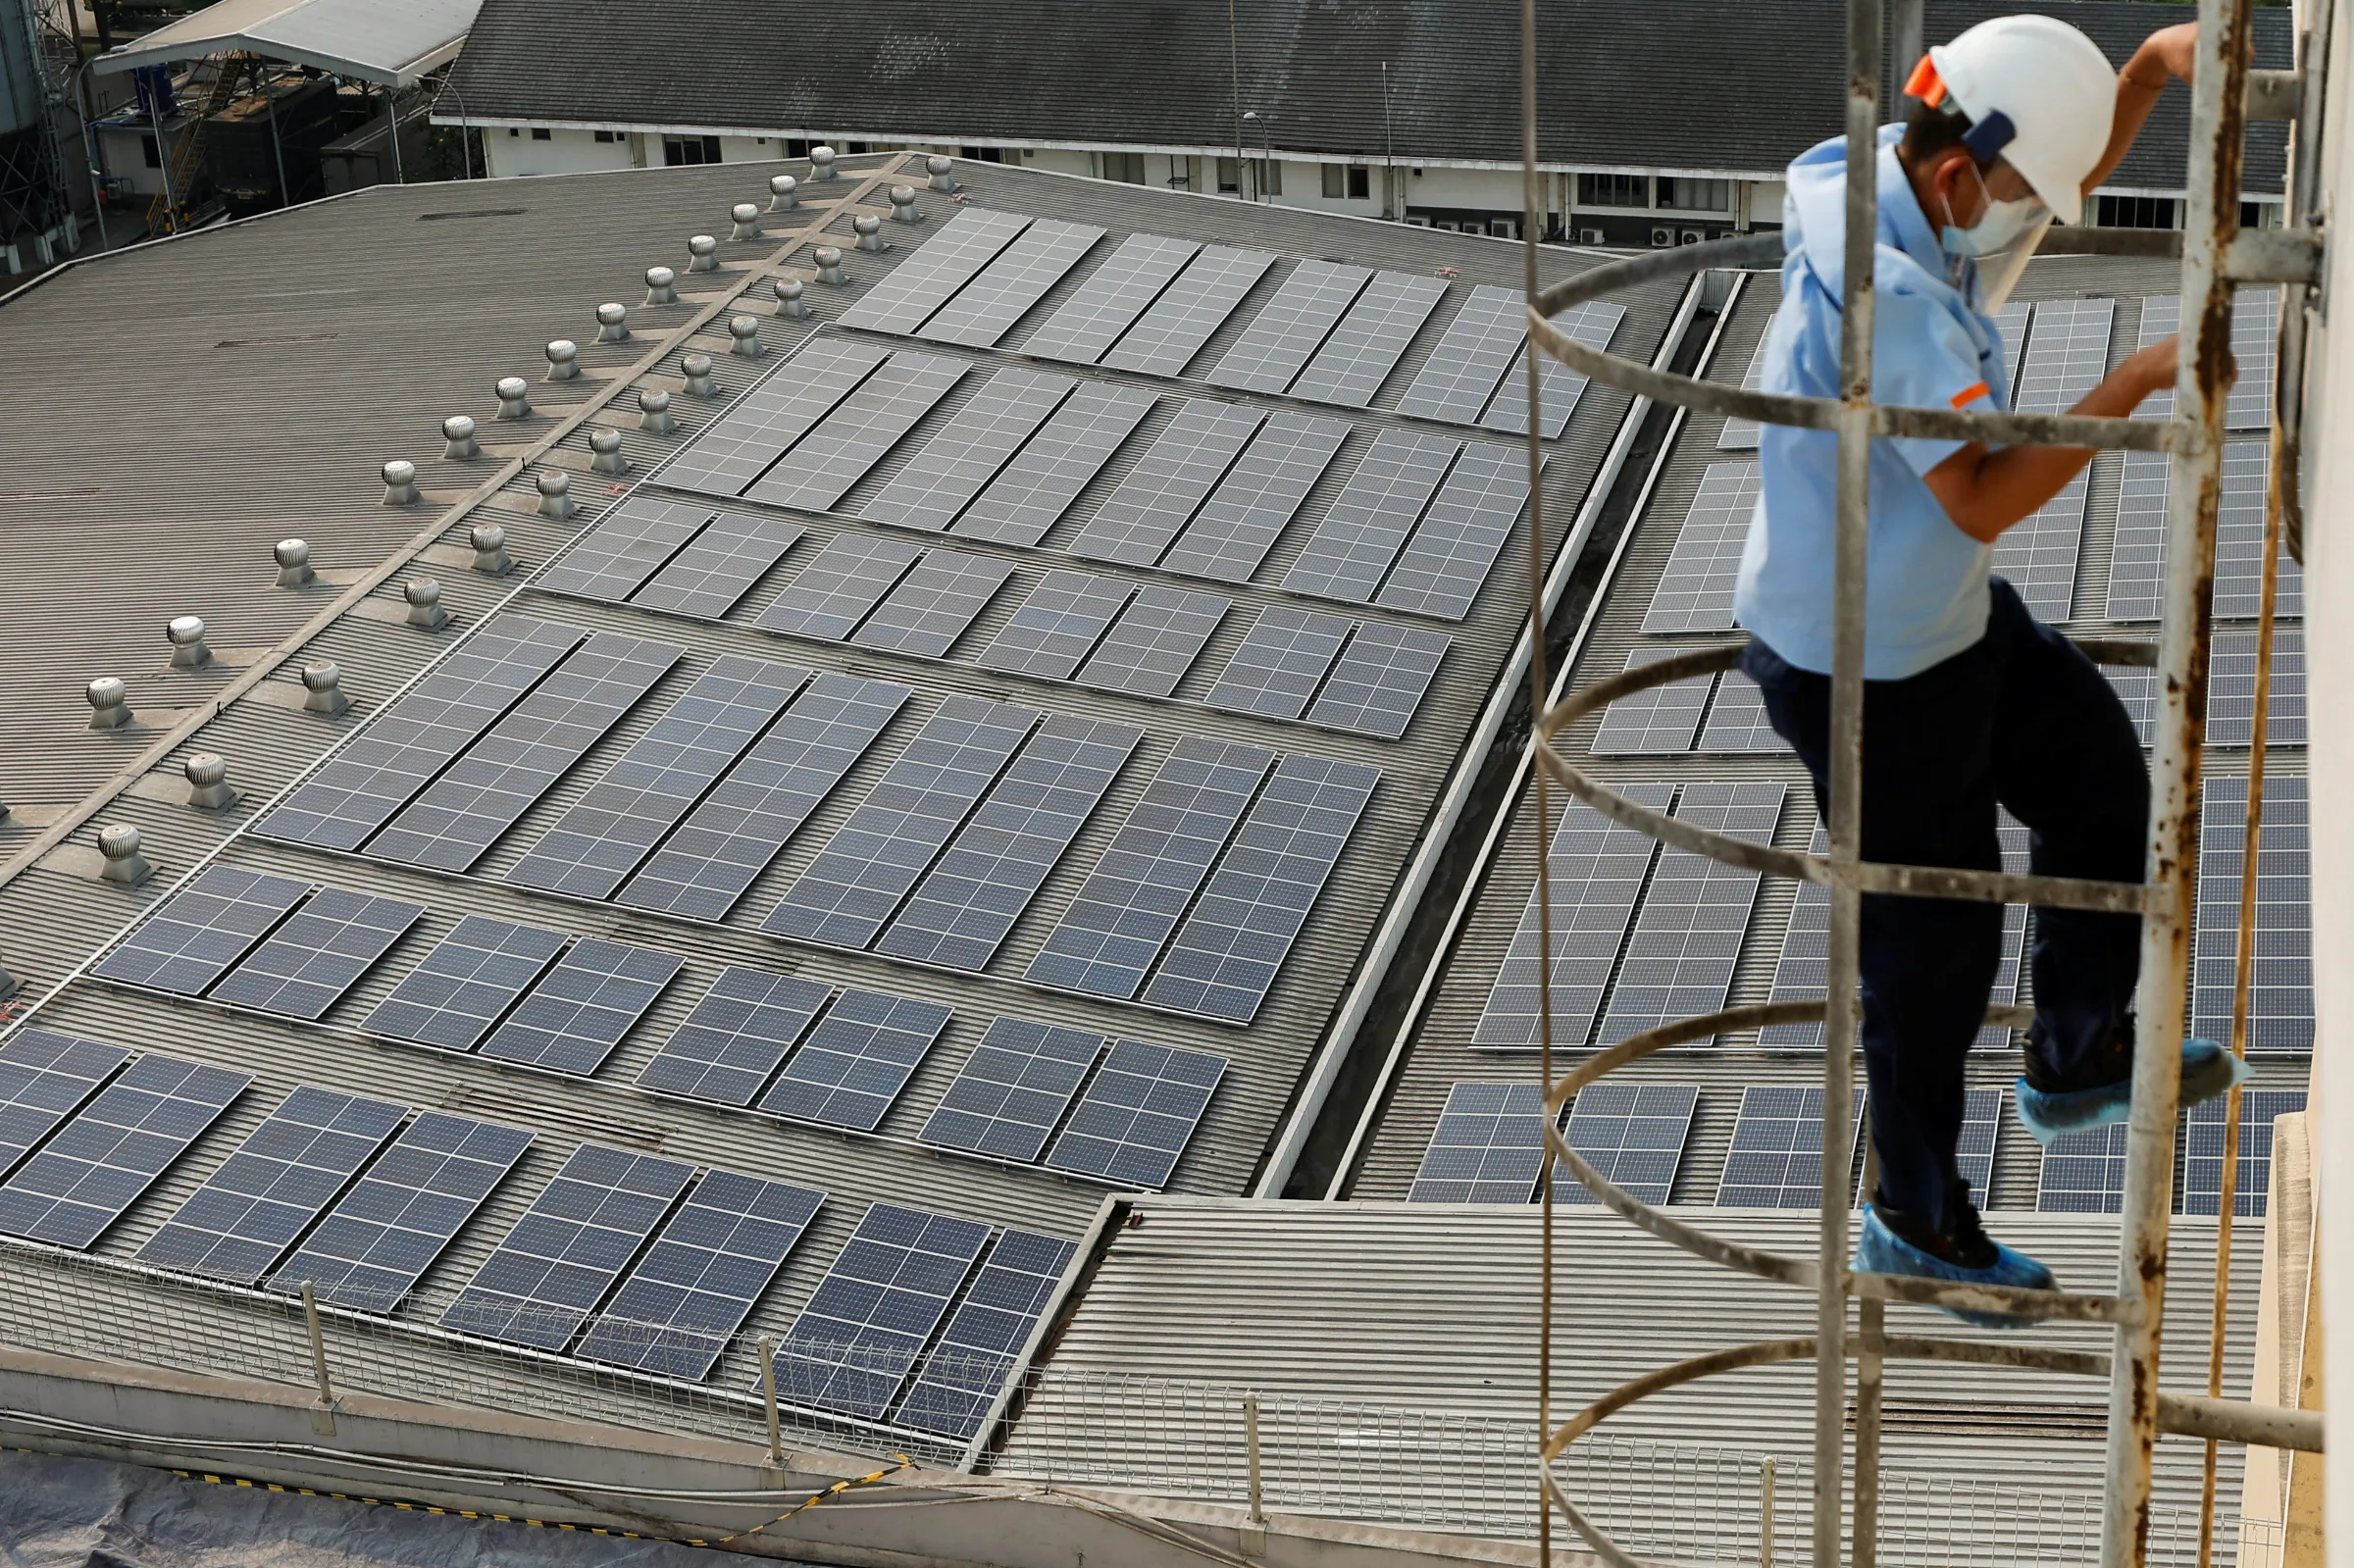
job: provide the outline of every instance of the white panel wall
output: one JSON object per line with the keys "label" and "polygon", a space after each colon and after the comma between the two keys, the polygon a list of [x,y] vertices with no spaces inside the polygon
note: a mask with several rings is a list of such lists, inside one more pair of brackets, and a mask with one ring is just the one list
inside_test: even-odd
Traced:
{"label": "white panel wall", "polygon": [[481,140],[487,153],[489,173],[495,177],[581,173],[633,167],[632,150],[626,134],[611,142],[598,142],[592,131],[559,128],[551,129],[547,140],[537,140],[529,128],[511,136],[506,128],[490,128],[481,132]]}

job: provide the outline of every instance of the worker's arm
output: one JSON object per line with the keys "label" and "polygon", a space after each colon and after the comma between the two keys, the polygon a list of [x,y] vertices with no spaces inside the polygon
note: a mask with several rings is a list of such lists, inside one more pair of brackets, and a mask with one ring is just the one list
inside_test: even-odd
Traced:
{"label": "worker's arm", "polygon": [[[1957,528],[1985,544],[2050,501],[2095,455],[2091,449],[2044,446],[1988,447],[1974,442],[1945,457],[1921,477]],[[2126,417],[2149,394],[2175,384],[2178,339],[2171,336],[2133,354],[2072,409],[2072,414],[2093,417]]]}
{"label": "worker's arm", "polygon": [[2197,24],[2186,23],[2159,29],[2144,40],[2119,76],[2112,133],[2105,151],[2081,188],[2088,195],[2108,178],[2124,157],[2171,79],[2191,80],[2197,42]]}

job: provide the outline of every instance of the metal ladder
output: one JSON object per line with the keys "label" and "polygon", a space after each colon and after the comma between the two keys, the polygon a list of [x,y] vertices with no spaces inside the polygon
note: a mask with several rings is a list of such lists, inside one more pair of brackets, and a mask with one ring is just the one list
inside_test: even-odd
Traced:
{"label": "metal ladder", "polygon": [[[1542,1067],[1547,1106],[1540,1390],[1540,1549],[1549,1549],[1555,1509],[1610,1564],[1639,1567],[1569,1496],[1553,1465],[1579,1437],[1636,1400],[1720,1372],[1812,1359],[1816,1367],[1812,1563],[1838,1568],[1846,1526],[1848,1361],[1856,1362],[1851,1562],[1875,1561],[1882,1367],[1889,1358],[2044,1370],[2109,1379],[2102,1568],[2137,1568],[2147,1560],[2153,1451],[2161,1431],[2209,1441],[2200,1560],[2211,1550],[2215,1442],[2319,1451],[2320,1416],[2220,1399],[2220,1353],[2211,1355],[2208,1397],[2158,1391],[2180,1052],[2198,863],[2199,796],[2217,517],[2233,290],[2238,283],[2282,284],[2244,886],[2254,886],[2278,543],[2300,544],[2297,485],[2306,303],[2321,275],[2318,158],[2330,0],[2300,43],[2301,73],[2253,71],[2252,0],[2201,0],[2183,232],[2060,229],[2044,251],[2180,257],[2185,353],[2170,421],[1984,413],[1875,405],[1870,396],[1882,0],[1848,0],[1847,186],[1840,398],[1768,395],[1672,374],[1580,345],[1552,325],[1553,316],[1619,289],[1715,267],[1779,267],[1780,234],[1739,236],[1613,262],[1541,289],[1536,237],[1545,206],[1537,167],[1536,0],[1521,0],[1525,281],[1530,340],[1576,372],[1655,400],[1728,416],[1837,432],[1830,854],[1820,858],[1731,838],[1642,806],[1583,773],[1555,743],[1563,728],[1622,696],[1731,667],[1739,648],[1685,653],[1628,671],[1550,706],[1544,630],[1539,362],[1528,355],[1532,659]],[[2169,452],[2171,481],[2160,641],[2080,641],[2096,662],[2157,668],[2161,675],[2147,882],[2133,885],[1863,862],[1859,848],[1868,452],[1876,435]],[[1849,1241],[1860,894],[1867,892],[2139,913],[2143,931],[2118,1290],[2112,1294],[2031,1291],[1852,1272]],[[1636,1035],[1556,1078],[1553,1057],[1549,821],[1555,784],[1609,817],[1669,844],[1739,867],[1828,886],[1830,911],[1826,1001],[1741,1006]],[[1820,1222],[1815,1257],[1784,1256],[1722,1238],[1629,1196],[1583,1160],[1560,1132],[1560,1111],[1580,1088],[1643,1055],[1724,1032],[1816,1020],[1825,1024]],[[1557,1425],[1551,1411],[1554,1163],[1625,1220],[1713,1263],[1817,1292],[1815,1335],[1728,1347],[1638,1377]],[[2114,1354],[1886,1334],[1889,1301],[2112,1325]],[[2243,231],[2237,214],[2243,133],[2250,116],[2294,122],[2286,228]],[[2243,1050],[2253,925],[2243,895],[2233,1049]],[[1921,49],[1921,0],[1895,0],[1894,29],[1909,61]],[[2232,1202],[2221,1203],[2216,1353]],[[2227,1104],[2226,1181],[2235,1173],[2240,1092]],[[2023,1028],[2028,1009],[1991,1008],[1988,1023]]]}

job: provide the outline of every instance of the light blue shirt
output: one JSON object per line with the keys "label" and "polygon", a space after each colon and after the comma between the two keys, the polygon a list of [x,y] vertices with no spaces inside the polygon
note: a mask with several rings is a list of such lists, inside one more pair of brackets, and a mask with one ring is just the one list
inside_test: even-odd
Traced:
{"label": "light blue shirt", "polygon": [[[1967,649],[1983,635],[1988,619],[1991,549],[1958,528],[1919,478],[1964,443],[1946,440],[1876,438],[1871,442],[1865,675],[1871,680],[1903,680]],[[1895,156],[1901,126],[1880,130],[1872,390],[1878,404],[1985,409],[2007,406],[1997,325],[1964,297],[1975,294],[1975,271],[1966,265],[1957,289],[1935,228],[1923,214]],[[1768,424],[1760,439],[1761,491],[1745,542],[1733,606],[1738,622],[1795,667],[1828,674],[1832,659],[1836,435],[1831,432]],[[1844,234],[1844,138],[1834,138],[1803,154],[1787,171],[1782,297],[1767,332],[1761,385],[1767,392],[1833,398],[1838,394]]]}

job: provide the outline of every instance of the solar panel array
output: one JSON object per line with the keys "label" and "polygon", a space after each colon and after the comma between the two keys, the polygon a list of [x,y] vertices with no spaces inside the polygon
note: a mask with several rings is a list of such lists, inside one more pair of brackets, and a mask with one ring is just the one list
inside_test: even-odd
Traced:
{"label": "solar panel array", "polygon": [[1378,433],[1283,580],[1286,590],[1353,603],[1366,603],[1452,620],[1460,620],[1484,583],[1495,560],[1527,504],[1526,454],[1491,443],[1396,430]]}
{"label": "solar panel array", "polygon": [[948,1087],[921,1133],[924,1141],[1026,1163],[1037,1159],[1106,1043],[1100,1035],[1002,1016],[995,1019]]}
{"label": "solar panel array", "polygon": [[131,1055],[128,1050],[40,1028],[27,1028],[0,1045],[0,1175],[4,1175],[62,1123],[78,1110]]}
{"label": "solar panel array", "polygon": [[201,994],[255,945],[311,890],[308,883],[233,867],[214,866],[168,899],[91,970],[98,977],[187,995]]}
{"label": "solar panel array", "polygon": [[[2278,294],[2272,288],[2246,288],[2235,292],[2230,344],[2239,373],[2226,403],[2225,428],[2228,430],[2258,430],[2271,425],[2277,334]],[[2180,330],[2180,301],[2177,295],[2155,295],[2143,299],[2139,338],[2143,347]],[[2174,394],[2171,386],[2146,401],[2139,412],[2143,417],[2166,418],[2172,415]]]}
{"label": "solar panel array", "polygon": [[738,1106],[749,1105],[831,996],[831,986],[811,980],[772,974],[741,966],[728,966],[638,1077],[638,1087]]}
{"label": "solar panel array", "polygon": [[[1431,419],[1526,434],[1525,305],[1520,290],[1478,285],[1472,289],[1424,367],[1400,399],[1398,411]],[[1558,438],[1572,416],[1586,379],[1547,354],[1539,362],[1545,437]],[[1602,302],[1575,307],[1553,319],[1557,329],[1587,347],[1606,350],[1625,313],[1624,306]]]}
{"label": "solar panel array", "polygon": [[1957,1169],[1981,1203],[1992,1191],[1993,1164],[2001,1128],[2004,1091],[1999,1088],[1972,1088],[1966,1090],[1964,1118],[1957,1146]]}
{"label": "solar panel array", "polygon": [[[1729,418],[1724,421],[1716,444],[1718,450],[1757,450],[1761,443],[1763,428],[1758,422],[1745,419]],[[1761,390],[1767,339],[1761,334],[1740,384],[1745,391]]]}
{"label": "solar panel array", "polygon": [[[2016,407],[2023,414],[2058,414],[2073,407],[2105,375],[2116,301],[2106,299],[2043,301],[2036,305],[2020,374]],[[1992,570],[2010,580],[2030,611],[2047,622],[2067,621],[2073,612],[2074,581],[2089,484],[2089,471],[2079,472],[2052,500],[1996,539]]]}
{"label": "solar panel array", "polygon": [[1760,493],[1759,466],[1754,462],[1710,463],[1675,538],[1669,559],[1640,629],[1647,634],[1732,631],[1735,626],[1732,609],[1734,587],[1752,511]]}
{"label": "solar panel array", "polygon": [[455,1051],[471,1051],[566,945],[566,934],[469,914],[381,1001],[362,1027],[365,1032]]}
{"label": "solar panel array", "polygon": [[2121,1124],[2058,1136],[2044,1150],[2039,1178],[2037,1209],[2044,1212],[2119,1213],[2122,1209],[2128,1128]]}
{"label": "solar panel array", "polygon": [[552,970],[537,982],[480,1047],[485,1057],[584,1077],[592,1076],[685,964],[677,955],[653,948],[590,938],[577,943]]}
{"label": "solar panel array", "polygon": [[1074,678],[1081,685],[1164,698],[1173,692],[1234,603],[1221,595],[1153,584],[1141,586]]}
{"label": "solar panel array", "polygon": [[1074,1242],[1010,1229],[998,1239],[896,1413],[899,1424],[963,1440],[975,1436],[1077,1249]]}
{"label": "solar panel array", "polygon": [[870,1208],[773,1354],[779,1398],[869,1419],[882,1418],[988,1242],[988,1226],[898,1205],[878,1202]]}
{"label": "solar panel array", "polygon": [[792,375],[773,375],[755,386],[718,420],[698,434],[663,469],[663,481],[671,486],[731,497],[742,496],[780,457],[812,430],[893,356],[885,346],[839,337],[819,337],[806,344],[793,358]]}
{"label": "solar panel array", "polygon": [[[1606,708],[1590,749],[1595,756],[1685,752],[1691,750],[1698,735],[1714,677],[1706,677],[1655,686],[1615,700]],[[1674,646],[1645,645],[1630,650],[1623,668],[1629,671],[1656,663],[1686,650]]]}
{"label": "solar panel array", "polygon": [[602,518],[533,582],[536,588],[611,602],[621,602],[706,619],[723,618],[806,531],[800,525],[784,520],[716,511],[709,505],[634,495]]}
{"label": "solar panel array", "polygon": [[1115,1040],[1049,1152],[1045,1163],[1050,1168],[1096,1177],[1125,1188],[1156,1189],[1166,1185],[1228,1067],[1224,1058],[1208,1053],[1157,1045],[1134,1039]]}
{"label": "solar panel array", "polygon": [[775,460],[755,481],[737,493],[768,504],[819,511],[830,509],[970,372],[968,361],[945,356],[903,351],[895,354]]}
{"label": "solar panel array", "polygon": [[153,1053],[143,1055],[117,1076],[0,1186],[0,1233],[77,1249],[88,1247],[197,1139],[252,1081],[252,1076]]}
{"label": "solar panel array", "polygon": [[[2275,1118],[2305,1111],[2308,1097],[2304,1089],[2243,1088],[2233,1209],[2234,1217],[2262,1219],[2267,1213]],[[2183,1163],[2178,1212],[2213,1216],[2220,1213],[2226,1112],[2226,1100],[2216,1097],[2189,1109],[2183,1129]]]}
{"label": "solar panel array", "polygon": [[854,988],[844,990],[792,1056],[759,1106],[764,1110],[787,1117],[872,1133],[948,1022],[953,1010],[943,1004]]}
{"label": "solar panel array", "polygon": [[[1700,1016],[1722,1009],[1754,905],[1761,875],[1671,845],[1663,849],[1654,871],[1612,986],[1609,1009],[1601,1023],[1598,1040],[1603,1046],[1683,1018]],[[1786,789],[1779,782],[1735,784],[1694,783],[1683,785],[1672,815],[1699,828],[1770,844]]]}
{"label": "solar panel array", "polygon": [[[1565,1141],[1603,1176],[1640,1201],[1657,1207],[1668,1203],[1699,1096],[1695,1086],[1598,1083],[1579,1091],[1563,1134]],[[1596,1202],[1583,1186],[1564,1174],[1556,1183],[1557,1200],[1572,1205]]]}
{"label": "solar panel array", "polygon": [[[1718,1206],[1816,1209],[1820,1206],[1824,1133],[1820,1087],[1747,1085],[1715,1199]],[[1851,1138],[1860,1126],[1865,1107],[1859,1098]]]}
{"label": "solar panel array", "polygon": [[[2311,1051],[2315,1028],[2311,944],[2309,781],[2301,776],[2266,779],[2259,844],[2254,960],[2247,1044],[2251,1054]],[[2222,1042],[2230,1038],[2248,793],[2245,777],[2209,776],[2203,790],[2199,886],[2192,978],[2191,1031],[2195,1035]]]}
{"label": "solar panel array", "polygon": [[310,1021],[319,1020],[426,913],[423,904],[338,888],[326,888],[312,896],[209,991],[211,999]]}
{"label": "solar panel array", "polygon": [[1376,274],[1287,390],[1294,397],[1354,408],[1365,408],[1371,404],[1443,297],[1448,285],[1439,278],[1384,271]]}
{"label": "solar panel array", "polygon": [[[2252,739],[2258,652],[2257,632],[2216,632],[2211,641],[2206,742],[2210,746],[2246,746]],[[2266,735],[2270,745],[2303,746],[2306,742],[2306,671],[2301,631],[2292,626],[2276,629]]]}
{"label": "solar panel array", "polygon": [[[2166,453],[2128,453],[2124,456],[2105,614],[2111,620],[2155,620],[2160,617],[2171,471]],[[2231,442],[2224,446],[2212,607],[2218,619],[2251,619],[2260,613],[2262,556],[2270,455],[2264,444]],[[2283,545],[2278,564],[2276,616],[2294,617],[2303,614],[2301,569]]]}
{"label": "solar panel array", "polygon": [[1457,1083],[1450,1087],[1448,1098],[1408,1194],[1410,1202],[1492,1203],[1528,1203],[1542,1170],[1545,1118],[1541,1089],[1535,1084]]}
{"label": "solar panel array", "polygon": [[940,228],[841,315],[842,325],[901,333],[912,333],[961,288],[971,281],[1020,234],[1030,221],[1020,215],[979,208],[967,208],[953,214]]}

